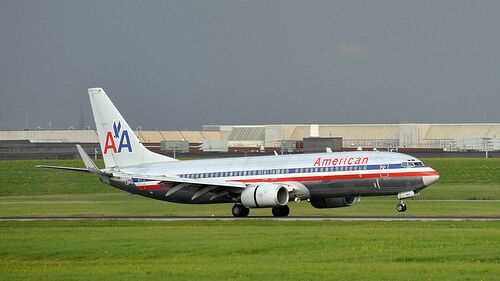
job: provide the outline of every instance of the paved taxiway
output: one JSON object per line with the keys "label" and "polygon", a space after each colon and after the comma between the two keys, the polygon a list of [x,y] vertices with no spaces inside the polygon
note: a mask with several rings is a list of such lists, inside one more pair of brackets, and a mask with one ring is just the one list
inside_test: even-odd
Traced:
{"label": "paved taxiway", "polygon": [[59,217],[53,216],[55,217],[0,217],[0,221],[33,221],[37,220],[54,221],[94,220],[116,220],[145,221],[222,221],[245,220],[264,220],[287,221],[462,221],[466,220],[477,221],[499,221],[500,217],[452,217],[448,216],[432,217],[422,217],[410,216],[406,217],[388,216],[356,216],[334,217],[296,217],[292,216],[288,217],[278,217],[258,216],[242,218],[237,218],[230,216],[105,216],[101,217],[81,216],[69,216]]}

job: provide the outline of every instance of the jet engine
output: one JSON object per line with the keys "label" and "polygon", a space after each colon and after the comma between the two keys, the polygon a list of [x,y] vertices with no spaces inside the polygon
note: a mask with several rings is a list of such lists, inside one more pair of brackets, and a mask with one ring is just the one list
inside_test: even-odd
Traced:
{"label": "jet engine", "polygon": [[343,197],[339,198],[323,198],[311,199],[310,202],[313,207],[318,208],[334,208],[352,206],[356,201],[356,197]]}
{"label": "jet engine", "polygon": [[257,185],[248,187],[243,190],[241,194],[241,201],[242,205],[248,208],[275,207],[279,207],[287,205],[289,199],[289,195],[288,191],[286,187],[282,185],[271,183],[264,183]]}

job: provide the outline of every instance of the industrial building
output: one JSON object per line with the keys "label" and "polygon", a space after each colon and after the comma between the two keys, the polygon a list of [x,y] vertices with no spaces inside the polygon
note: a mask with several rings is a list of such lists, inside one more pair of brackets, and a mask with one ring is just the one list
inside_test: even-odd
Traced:
{"label": "industrial building", "polygon": [[343,148],[347,149],[360,147],[365,148],[377,148],[388,149],[407,148],[440,149],[447,151],[460,151],[475,150],[479,151],[490,150],[500,150],[500,123],[466,123],[462,124],[310,124],[306,125],[302,124],[294,125],[290,124],[276,125],[204,125],[203,130],[220,132],[221,139],[227,139],[229,147],[280,147],[281,142],[291,140],[300,142],[305,138],[315,137],[328,138],[342,138]]}
{"label": "industrial building", "polygon": [[[0,131],[0,159],[74,159],[78,156],[74,143],[82,144],[88,154],[94,157],[100,155],[100,148],[96,131],[92,130],[37,130],[31,131],[26,130],[22,131]],[[220,133],[215,131],[203,132],[205,131],[136,131],[134,132],[142,143],[150,150],[161,153],[194,151],[199,152],[202,147],[207,143],[220,142]],[[215,150],[219,151],[218,146]]]}
{"label": "industrial building", "polygon": [[[325,146],[338,150],[371,149],[418,152],[429,152],[500,151],[500,123],[465,123],[463,124],[291,124],[267,125],[204,125],[202,131],[186,131],[140,130],[134,132],[142,142],[151,150],[162,153],[177,152],[183,153],[190,152],[270,153],[276,151],[289,153],[323,151]],[[54,158],[70,158],[76,150],[66,144],[83,143],[90,154],[99,154],[98,138],[95,130],[40,130],[26,131],[0,131],[0,159],[11,159],[17,156],[26,159],[45,159],[50,155],[60,155]]]}

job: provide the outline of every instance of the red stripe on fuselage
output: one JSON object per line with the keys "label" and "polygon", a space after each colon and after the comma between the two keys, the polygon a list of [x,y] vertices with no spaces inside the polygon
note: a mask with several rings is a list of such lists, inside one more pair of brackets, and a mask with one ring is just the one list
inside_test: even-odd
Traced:
{"label": "red stripe on fuselage", "polygon": [[[288,177],[270,178],[243,179],[233,180],[229,181],[238,182],[250,183],[259,182],[285,182],[289,181],[302,182],[323,181],[338,180],[363,179],[380,178],[420,177],[425,176],[435,176],[440,175],[435,171],[425,171],[423,172],[410,172],[388,173],[387,174],[383,173],[383,177],[380,173],[366,173],[354,174],[332,175],[325,175],[303,176]],[[164,188],[164,186],[159,184],[153,184],[151,185],[136,185],[137,189],[148,191],[152,190],[156,190]]]}
{"label": "red stripe on fuselage", "polygon": [[389,173],[383,173],[383,176],[379,173],[368,174],[368,173],[353,174],[337,175],[325,175],[303,176],[290,177],[270,178],[246,179],[231,180],[231,181],[248,183],[257,182],[278,182],[289,181],[304,182],[317,181],[338,180],[361,179],[376,178],[409,177],[434,176],[440,175],[435,171],[427,171],[423,172],[411,172]]}
{"label": "red stripe on fuselage", "polygon": [[136,185],[137,188],[141,190],[156,190],[161,189],[165,186],[163,186],[159,184],[155,184],[153,185]]}

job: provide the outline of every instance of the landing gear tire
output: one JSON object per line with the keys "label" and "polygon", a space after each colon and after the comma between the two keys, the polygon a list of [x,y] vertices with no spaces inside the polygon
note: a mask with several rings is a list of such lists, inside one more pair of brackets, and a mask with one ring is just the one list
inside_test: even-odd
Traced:
{"label": "landing gear tire", "polygon": [[249,214],[249,208],[243,207],[245,206],[239,204],[235,204],[232,209],[232,213],[234,217],[247,217]]}
{"label": "landing gear tire", "polygon": [[290,211],[289,207],[287,205],[280,207],[276,207],[272,208],[272,212],[273,216],[278,217],[285,217],[289,215]]}
{"label": "landing gear tire", "polygon": [[405,204],[401,203],[399,203],[396,208],[397,211],[400,212],[405,212],[407,210],[407,206]]}

